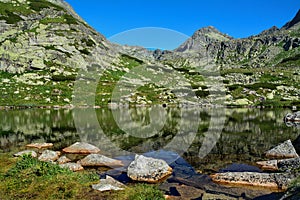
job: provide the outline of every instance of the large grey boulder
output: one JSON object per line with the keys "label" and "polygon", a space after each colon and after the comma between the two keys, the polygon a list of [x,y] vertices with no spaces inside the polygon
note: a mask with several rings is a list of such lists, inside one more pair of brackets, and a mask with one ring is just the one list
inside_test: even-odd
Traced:
{"label": "large grey boulder", "polygon": [[172,169],[164,160],[147,157],[146,157],[142,155],[136,155],[134,161],[130,163],[128,167],[127,174],[132,180],[154,183],[158,182],[169,175],[172,174]]}
{"label": "large grey boulder", "polygon": [[67,153],[76,154],[92,154],[99,153],[100,151],[100,149],[93,145],[83,142],[77,142],[72,145],[63,149],[63,152]]}
{"label": "large grey boulder", "polygon": [[38,158],[38,160],[43,161],[49,162],[53,161],[52,162],[56,161],[59,157],[60,156],[60,152],[48,150],[44,150],[46,151],[43,151],[41,155]]}
{"label": "large grey boulder", "polygon": [[106,166],[111,167],[119,167],[123,166],[123,163],[121,161],[107,157],[103,155],[97,154],[90,154],[78,162],[83,166],[94,167]]}
{"label": "large grey boulder", "polygon": [[292,158],[299,157],[299,156],[296,151],[291,141],[292,140],[288,140],[283,143],[277,146],[266,152],[266,157],[273,158]]}
{"label": "large grey boulder", "polygon": [[99,184],[96,184],[92,185],[93,190],[94,189],[102,192],[103,191],[119,190],[123,190],[125,187],[125,185],[117,181],[111,177],[107,175],[105,179],[101,179]]}

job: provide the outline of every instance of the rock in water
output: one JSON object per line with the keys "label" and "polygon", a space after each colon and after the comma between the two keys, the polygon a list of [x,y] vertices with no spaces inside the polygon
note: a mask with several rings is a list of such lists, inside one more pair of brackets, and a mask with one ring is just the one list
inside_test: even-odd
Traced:
{"label": "rock in water", "polygon": [[133,180],[146,182],[153,183],[159,182],[162,179],[171,174],[172,174],[172,169],[164,160],[151,158],[143,156],[144,155],[136,155],[134,160],[128,167],[127,175]]}
{"label": "rock in water", "polygon": [[72,145],[68,147],[63,149],[63,152],[67,153],[76,154],[95,154],[100,152],[100,149],[96,147],[93,145],[87,143],[81,142],[77,142]]}
{"label": "rock in water", "polygon": [[220,173],[213,175],[211,175],[212,180],[217,183],[224,184],[230,184],[240,186],[250,186],[263,187],[271,189],[276,189],[283,190],[287,189],[288,186],[291,181],[295,178],[293,175],[286,173],[267,173],[247,172],[228,172],[224,173]]}
{"label": "rock in water", "polygon": [[106,179],[101,179],[99,184],[92,185],[93,190],[94,189],[102,192],[102,191],[119,190],[123,190],[125,186],[125,185],[117,181],[111,177],[110,176],[106,176]]}
{"label": "rock in water", "polygon": [[292,158],[299,157],[299,156],[296,151],[291,141],[292,140],[288,140],[283,143],[277,146],[266,152],[266,157],[273,158]]}
{"label": "rock in water", "polygon": [[40,149],[45,148],[49,148],[53,146],[53,143],[34,143],[26,145],[26,147],[35,148]]}
{"label": "rock in water", "polygon": [[76,172],[77,171],[81,171],[85,169],[78,163],[66,163],[64,164],[63,164],[58,165],[62,168],[66,168],[71,170],[72,171]]}
{"label": "rock in water", "polygon": [[53,161],[53,162],[57,160],[59,158],[60,152],[48,150],[46,150],[37,158],[41,161],[47,161],[45,162]]}
{"label": "rock in water", "polygon": [[272,171],[276,171],[278,170],[278,166],[277,165],[278,161],[276,160],[271,160],[267,161],[260,161],[255,163],[263,170]]}
{"label": "rock in water", "polygon": [[121,161],[110,158],[99,154],[90,154],[83,159],[79,161],[82,166],[98,167],[103,166],[115,167],[119,167],[123,166],[123,163]]}
{"label": "rock in water", "polygon": [[37,157],[37,153],[34,151],[30,150],[27,150],[19,152],[13,155],[16,157],[18,157],[26,155],[31,155],[31,157],[36,158]]}

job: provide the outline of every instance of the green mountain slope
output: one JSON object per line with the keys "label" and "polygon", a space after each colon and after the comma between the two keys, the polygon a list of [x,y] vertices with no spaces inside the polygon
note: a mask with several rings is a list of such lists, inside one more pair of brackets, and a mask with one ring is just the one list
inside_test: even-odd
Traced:
{"label": "green mountain slope", "polygon": [[[0,84],[0,106],[30,106],[63,105],[71,104],[74,87],[74,82],[80,70],[90,71],[99,75],[99,81],[95,96],[95,105],[106,105],[111,102],[111,95],[116,85],[121,81],[124,91],[128,91],[127,96],[120,102],[132,104],[178,104],[178,97],[193,93],[194,96],[192,100],[204,105],[211,104],[220,104],[242,106],[256,105],[267,106],[295,106],[300,105],[300,82],[299,78],[300,58],[300,12],[282,28],[273,27],[258,35],[242,39],[235,39],[220,32],[215,27],[207,27],[196,31],[194,35],[174,51],[163,51],[157,50],[152,52],[140,47],[121,46],[110,43],[80,18],[68,4],[62,0],[0,0]],[[175,84],[171,86],[167,84],[164,79],[175,75]],[[139,66],[145,63],[150,64],[146,71],[142,75]],[[131,91],[132,86],[136,87],[136,91]],[[97,71],[105,69],[100,75]],[[85,80],[88,88],[89,80]],[[152,77],[154,81],[149,81]]]}

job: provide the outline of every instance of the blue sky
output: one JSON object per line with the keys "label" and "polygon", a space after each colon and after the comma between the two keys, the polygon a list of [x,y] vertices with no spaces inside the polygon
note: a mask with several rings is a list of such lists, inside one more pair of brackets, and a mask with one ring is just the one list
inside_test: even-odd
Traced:
{"label": "blue sky", "polygon": [[158,27],[170,29],[184,34],[190,36],[197,30],[203,27],[211,25],[223,32],[228,34],[236,38],[241,38],[256,34],[274,25],[281,27],[288,21],[292,19],[300,8],[300,0],[214,0],[205,1],[201,0],[86,0],[82,1],[74,0],[65,0],[74,8],[77,13],[99,32],[108,38],[121,32],[136,28],[147,27]]}

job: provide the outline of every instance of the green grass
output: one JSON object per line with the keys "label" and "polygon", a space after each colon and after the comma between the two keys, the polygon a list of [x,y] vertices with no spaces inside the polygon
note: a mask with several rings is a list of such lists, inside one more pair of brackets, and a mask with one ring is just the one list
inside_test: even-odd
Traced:
{"label": "green grass", "polygon": [[61,7],[56,5],[45,0],[29,0],[30,4],[29,5],[31,9],[38,12],[46,8],[52,7],[53,8],[59,11],[61,10],[65,10]]}
{"label": "green grass", "polygon": [[88,192],[90,189],[90,185],[98,182],[99,178],[95,173],[74,173],[67,169],[63,169],[54,164],[40,161],[30,156],[25,156],[19,159],[12,161],[12,159],[6,156],[6,157],[0,161],[10,161],[9,169],[1,170],[0,177],[0,195],[3,200],[14,199],[76,199],[80,198],[89,199],[82,195],[84,194],[88,196]]}
{"label": "green grass", "polygon": [[18,23],[18,22],[23,20],[19,15],[15,14],[14,13],[7,10],[5,10],[5,14],[2,16],[0,16],[0,20],[4,20],[9,24],[14,24]]}
{"label": "green grass", "polygon": [[118,193],[118,195],[113,198],[115,199],[134,200],[163,200],[165,199],[163,194],[162,191],[159,190],[156,185],[142,184],[137,184],[137,185],[130,187],[123,191]]}
{"label": "green grass", "polygon": [[155,199],[157,200],[164,199],[163,192],[160,191],[156,185],[146,184],[134,184],[124,189],[126,190],[115,192],[99,192],[91,188],[91,185],[99,183],[99,176],[94,172],[73,172],[68,169],[64,169],[55,164],[40,161],[28,155],[24,156],[21,158],[15,158],[10,154],[2,154],[0,156],[0,196],[2,200],[21,199],[47,199],[51,200],[64,199],[80,199],[84,200],[97,199],[135,200],[151,200]]}
{"label": "green grass", "polygon": [[43,24],[47,25],[53,23],[60,23],[65,24],[63,23],[72,24],[77,24],[77,18],[76,20],[73,16],[66,14],[63,15],[59,17],[53,18],[45,18],[41,20],[40,21],[41,24]]}
{"label": "green grass", "polygon": [[45,18],[40,20],[40,23],[43,24],[47,25],[53,23],[65,23],[65,19],[62,17],[58,17],[54,18]]}

